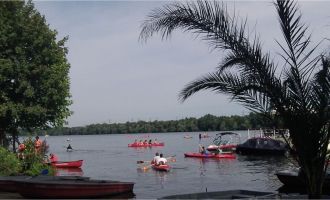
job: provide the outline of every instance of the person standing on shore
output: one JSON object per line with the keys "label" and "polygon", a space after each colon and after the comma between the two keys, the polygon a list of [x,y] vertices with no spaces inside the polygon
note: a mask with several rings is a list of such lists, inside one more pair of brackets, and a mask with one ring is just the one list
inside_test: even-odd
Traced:
{"label": "person standing on shore", "polygon": [[42,143],[41,138],[40,140],[39,136],[36,136],[35,138],[34,145],[35,149],[35,153],[41,153],[41,149]]}

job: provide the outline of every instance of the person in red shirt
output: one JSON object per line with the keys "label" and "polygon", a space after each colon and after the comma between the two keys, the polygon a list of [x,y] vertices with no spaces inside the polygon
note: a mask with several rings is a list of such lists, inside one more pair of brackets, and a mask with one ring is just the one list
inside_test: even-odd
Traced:
{"label": "person in red shirt", "polygon": [[58,160],[58,158],[55,154],[51,153],[49,158],[50,162],[57,162]]}

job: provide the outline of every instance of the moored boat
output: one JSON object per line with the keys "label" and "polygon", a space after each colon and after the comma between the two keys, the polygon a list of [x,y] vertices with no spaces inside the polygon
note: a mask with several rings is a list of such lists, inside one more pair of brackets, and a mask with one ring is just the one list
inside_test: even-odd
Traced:
{"label": "moored boat", "polygon": [[217,132],[216,137],[213,141],[214,144],[209,145],[207,148],[208,151],[213,152],[220,150],[229,151],[235,151],[237,146],[240,142],[240,136],[238,133],[230,132],[221,132],[223,133],[218,133]]}
{"label": "moored boat", "polygon": [[248,139],[245,143],[237,145],[236,150],[236,152],[240,154],[261,155],[284,155],[288,150],[287,144],[279,140],[274,139],[266,137],[256,137]]}
{"label": "moored boat", "polygon": [[[288,188],[304,187],[306,185],[304,179],[297,174],[299,174],[299,170],[298,169],[296,170],[286,170],[277,172],[276,175],[280,181],[281,182]],[[330,187],[330,174],[328,173],[327,173],[324,180],[323,187],[328,191]]]}
{"label": "moored boat", "polygon": [[209,158],[226,159],[234,159],[237,157],[232,153],[226,153],[212,154],[214,153],[205,154],[189,152],[190,153],[184,153],[184,156],[187,157],[204,158]]}
{"label": "moored boat", "polygon": [[230,190],[226,191],[222,191],[208,192],[197,193],[183,194],[167,196],[160,198],[161,199],[271,199],[277,199],[274,193],[268,192],[253,191],[245,190]]}
{"label": "moored boat", "polygon": [[39,180],[29,179],[27,180],[21,180],[15,181],[17,188],[17,192],[21,195],[26,198],[90,198],[94,198],[111,196],[119,194],[128,193],[133,193],[134,182],[124,182],[105,180],[80,179],[74,180]]}
{"label": "moored boat", "polygon": [[1,176],[0,179],[0,191],[7,192],[14,192],[18,191],[16,189],[15,181],[18,180],[22,180],[29,179],[32,177],[30,176]]}
{"label": "moored boat", "polygon": [[82,166],[83,162],[83,160],[78,160],[74,161],[61,161],[51,162],[50,164],[55,167],[60,168],[78,168]]}
{"label": "moored boat", "polygon": [[0,191],[7,192],[17,192],[17,187],[15,183],[16,181],[29,180],[31,179],[36,180],[79,180],[83,179],[85,180],[89,179],[89,177],[75,176],[1,176],[0,179]]}
{"label": "moored boat", "polygon": [[162,143],[156,143],[146,144],[142,144],[136,143],[128,144],[128,147],[153,147],[160,146],[164,146],[164,145],[163,141]]}
{"label": "moored boat", "polygon": [[166,171],[166,172],[170,171],[171,168],[170,165],[166,164],[162,165],[158,165],[152,164],[152,168],[155,170],[160,171]]}

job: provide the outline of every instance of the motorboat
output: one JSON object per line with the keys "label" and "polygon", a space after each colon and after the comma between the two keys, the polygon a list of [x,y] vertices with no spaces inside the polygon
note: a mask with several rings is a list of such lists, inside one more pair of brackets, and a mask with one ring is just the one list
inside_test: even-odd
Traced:
{"label": "motorboat", "polygon": [[238,144],[240,144],[240,136],[238,133],[230,132],[224,132],[220,133],[217,133],[215,139],[213,140],[213,144],[209,145],[207,148],[208,151],[213,152],[220,150],[218,149],[225,151],[235,151]]}
{"label": "motorboat", "polygon": [[273,139],[269,137],[255,137],[249,139],[245,142],[236,146],[236,153],[250,155],[283,155],[288,151],[288,147],[287,144],[280,140]]}

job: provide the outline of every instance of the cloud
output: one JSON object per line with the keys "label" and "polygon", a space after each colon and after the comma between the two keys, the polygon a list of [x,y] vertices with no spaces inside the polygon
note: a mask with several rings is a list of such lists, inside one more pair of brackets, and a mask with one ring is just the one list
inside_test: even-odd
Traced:
{"label": "cloud", "polygon": [[[59,1],[39,2],[34,2],[37,9],[44,15],[51,28],[58,30],[59,38],[69,35],[68,45],[69,49],[68,59],[71,64],[70,76],[71,80],[71,92],[74,103],[70,108],[75,112],[68,120],[70,126],[86,125],[91,123],[114,122],[123,122],[131,120],[167,120],[188,117],[199,117],[209,113],[216,115],[247,114],[246,110],[236,103],[229,103],[228,97],[210,92],[202,92],[195,95],[182,104],[177,101],[179,91],[188,83],[201,75],[214,71],[223,56],[220,51],[211,51],[207,44],[195,38],[192,34],[176,31],[169,41],[161,41],[160,35],[153,37],[145,44],[138,41],[141,23],[152,9],[159,7],[169,2],[113,1]],[[242,17],[248,16],[249,32],[260,33],[264,48],[273,52],[280,51],[273,40],[281,36],[274,7],[271,3],[250,1],[246,2],[229,2],[228,6],[237,10]],[[301,6],[308,23],[312,24],[318,39],[323,36],[317,30],[330,30],[325,25],[324,17],[328,15],[329,2],[304,2]]]}

